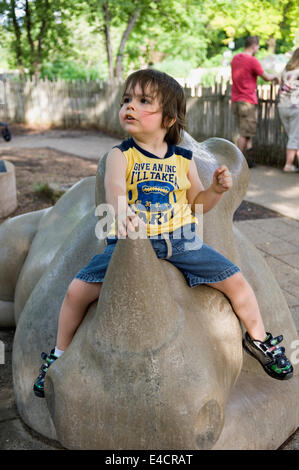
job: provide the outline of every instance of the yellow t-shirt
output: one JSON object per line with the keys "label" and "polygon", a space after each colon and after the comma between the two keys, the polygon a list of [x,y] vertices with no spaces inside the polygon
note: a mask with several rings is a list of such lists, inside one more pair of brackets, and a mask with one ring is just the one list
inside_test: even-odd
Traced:
{"label": "yellow t-shirt", "polygon": [[132,137],[121,143],[118,147],[123,153],[127,161],[126,182],[128,206],[147,224],[147,236],[155,236],[159,234],[172,232],[177,229],[187,224],[193,223],[197,223],[197,218],[193,215],[187,199],[186,192],[191,185],[187,175],[192,155],[191,151],[174,145],[168,144],[168,150],[164,158],[160,158],[138,146]]}

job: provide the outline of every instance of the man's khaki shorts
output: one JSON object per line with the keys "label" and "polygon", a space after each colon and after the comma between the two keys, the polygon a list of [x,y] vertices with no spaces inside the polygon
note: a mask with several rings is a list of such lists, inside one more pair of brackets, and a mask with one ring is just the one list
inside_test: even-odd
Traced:
{"label": "man's khaki shorts", "polygon": [[235,116],[237,126],[239,133],[242,137],[251,137],[255,136],[256,132],[257,124],[257,105],[242,101],[232,102],[232,110]]}

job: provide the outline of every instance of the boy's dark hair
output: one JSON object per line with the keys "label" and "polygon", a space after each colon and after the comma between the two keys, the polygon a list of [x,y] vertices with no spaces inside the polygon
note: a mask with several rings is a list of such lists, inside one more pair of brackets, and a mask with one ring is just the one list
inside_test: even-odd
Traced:
{"label": "boy's dark hair", "polygon": [[260,41],[259,36],[250,36],[246,39],[245,44],[245,48],[248,48],[252,46],[253,45],[258,45]]}
{"label": "boy's dark hair", "polygon": [[134,89],[137,84],[141,87],[143,93],[145,93],[146,87],[150,86],[151,90],[161,98],[162,110],[162,124],[166,129],[169,123],[173,118],[177,118],[175,122],[168,130],[165,136],[165,141],[174,144],[179,143],[182,137],[182,132],[185,126],[186,106],[186,101],[183,89],[179,83],[173,78],[165,73],[152,69],[142,69],[131,74],[127,79],[124,86],[124,91],[123,95],[130,89]]}

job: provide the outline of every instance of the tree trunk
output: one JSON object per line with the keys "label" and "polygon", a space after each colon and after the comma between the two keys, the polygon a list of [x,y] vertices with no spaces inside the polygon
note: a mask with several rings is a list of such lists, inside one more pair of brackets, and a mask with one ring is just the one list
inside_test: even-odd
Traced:
{"label": "tree trunk", "polygon": [[32,24],[31,19],[31,13],[28,0],[26,0],[25,7],[25,14],[26,12],[25,20],[27,35],[28,40],[32,57],[34,57],[34,44],[31,33]]}
{"label": "tree trunk", "polygon": [[108,62],[109,74],[109,79],[112,80],[113,78],[113,60],[112,49],[110,31],[110,24],[111,18],[109,9],[108,2],[105,2],[103,6],[104,16],[105,21],[104,24],[105,43],[106,49]]}
{"label": "tree trunk", "polygon": [[267,42],[268,47],[268,51],[272,54],[275,54],[276,44],[276,38],[275,38],[272,36],[271,35]]}
{"label": "tree trunk", "polygon": [[42,43],[47,27],[47,19],[44,17],[42,20],[42,21],[38,37],[37,56],[36,65],[38,70],[39,70],[42,63],[42,47],[43,43]]}
{"label": "tree trunk", "polygon": [[17,21],[15,10],[16,6],[15,4],[15,0],[10,0],[11,14],[12,19],[13,23],[15,39],[15,51],[18,68],[20,69],[21,73],[23,73],[22,48],[21,50],[21,31],[19,25]]}
{"label": "tree trunk", "polygon": [[31,32],[32,30],[31,12],[28,0],[26,0],[25,5],[25,22],[28,41],[30,48],[31,55],[30,60],[30,72],[31,74],[35,72],[35,48],[34,43]]}
{"label": "tree trunk", "polygon": [[[39,31],[37,38],[37,50],[34,67],[34,72],[36,76],[40,76],[40,71],[43,60],[43,39],[45,36],[50,26],[48,19],[50,18],[46,15],[42,15],[41,18],[41,23]],[[47,12],[51,12],[49,2],[48,0],[44,0],[44,10]],[[48,14],[53,14],[53,12],[52,12]]]}
{"label": "tree trunk", "polygon": [[120,78],[122,78],[122,74],[123,70],[122,65],[123,55],[126,42],[129,36],[132,29],[140,15],[141,11],[141,9],[137,9],[132,17],[129,19],[126,30],[124,31],[120,44],[116,60],[115,71],[115,77]]}
{"label": "tree trunk", "polygon": [[288,25],[287,16],[289,11],[293,4],[292,0],[290,0],[284,5],[283,9],[282,20],[279,24],[281,34],[282,39],[288,31]]}

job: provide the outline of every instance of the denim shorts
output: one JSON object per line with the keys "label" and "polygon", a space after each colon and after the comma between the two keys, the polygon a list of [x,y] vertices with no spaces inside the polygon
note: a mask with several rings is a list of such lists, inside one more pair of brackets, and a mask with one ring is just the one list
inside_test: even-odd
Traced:
{"label": "denim shorts", "polygon": [[[167,234],[167,238],[160,235],[149,239],[156,254],[159,259],[164,259],[171,263],[181,271],[190,287],[194,287],[200,284],[213,283],[220,282],[236,273],[241,271],[238,267],[221,254],[208,245],[204,243],[196,233],[195,233],[194,224],[190,225],[191,231],[182,233],[178,235],[178,231]],[[117,238],[107,238],[107,245],[102,253],[94,256],[86,266],[76,274],[75,278],[79,279],[86,282],[103,282],[109,263],[117,242]]]}

